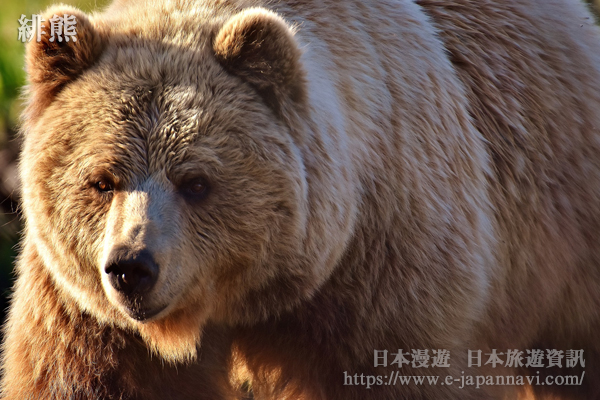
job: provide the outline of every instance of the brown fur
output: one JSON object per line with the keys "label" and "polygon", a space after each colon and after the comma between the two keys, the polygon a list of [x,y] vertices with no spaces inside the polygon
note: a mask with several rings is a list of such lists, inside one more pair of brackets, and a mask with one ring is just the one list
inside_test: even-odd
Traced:
{"label": "brown fur", "polygon": [[[256,399],[446,399],[515,398],[518,394],[583,399],[600,397],[600,349],[595,338],[600,325],[600,166],[600,35],[586,9],[575,1],[510,1],[428,0],[388,2],[238,1],[117,1],[102,14],[88,16],[64,7],[49,10],[46,15],[69,13],[78,16],[78,42],[57,46],[45,41],[28,45],[29,105],[24,115],[24,146],[21,166],[26,232],[4,344],[2,394],[7,399],[220,399],[240,397],[250,381]],[[580,387],[466,387],[436,385],[344,386],[344,374],[387,375],[396,367],[373,368],[373,350],[444,349],[452,352],[449,369],[401,369],[405,375],[531,374],[538,372],[466,368],[466,349],[585,349],[585,384]],[[161,311],[142,322],[131,317],[131,308],[107,281],[106,264],[148,250],[160,268],[158,282],[138,306]],[[208,189],[206,197],[189,197],[188,185],[201,181]],[[110,181],[115,190],[103,194],[94,188],[99,179]],[[567,376],[574,370],[542,372]]]}

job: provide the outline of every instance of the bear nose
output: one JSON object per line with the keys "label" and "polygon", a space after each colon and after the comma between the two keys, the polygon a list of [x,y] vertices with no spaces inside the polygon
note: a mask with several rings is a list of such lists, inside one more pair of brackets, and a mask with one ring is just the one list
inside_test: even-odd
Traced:
{"label": "bear nose", "polygon": [[138,295],[143,295],[151,290],[157,280],[159,268],[148,251],[143,251],[134,257],[126,259],[122,259],[117,262],[111,263],[105,268],[105,272],[108,276],[109,281],[112,287],[119,292],[127,296]]}

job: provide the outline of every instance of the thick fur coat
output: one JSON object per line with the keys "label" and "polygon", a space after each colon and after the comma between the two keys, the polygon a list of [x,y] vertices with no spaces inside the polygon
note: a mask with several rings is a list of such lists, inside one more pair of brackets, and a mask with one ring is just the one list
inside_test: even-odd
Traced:
{"label": "thick fur coat", "polygon": [[[240,0],[196,1],[117,1],[104,12],[88,16],[64,5],[49,9],[44,16],[69,14],[77,16],[77,42],[32,41],[27,47],[28,105],[23,117],[24,146],[20,164],[25,231],[3,349],[2,399],[32,399],[213,400],[253,396],[257,399],[508,399],[522,395],[590,399],[600,397],[600,173],[600,34],[589,12],[577,0],[416,0],[378,1]],[[387,376],[399,369],[374,365],[374,350],[446,349],[451,355],[449,368],[401,368],[401,375],[566,375],[582,370],[468,368],[467,350],[584,349],[585,377],[582,386],[544,386],[374,385],[345,385],[344,375]]]}

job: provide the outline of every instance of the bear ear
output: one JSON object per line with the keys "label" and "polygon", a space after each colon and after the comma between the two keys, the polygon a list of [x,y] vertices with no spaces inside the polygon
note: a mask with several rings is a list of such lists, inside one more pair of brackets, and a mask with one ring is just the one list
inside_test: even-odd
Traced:
{"label": "bear ear", "polygon": [[[52,102],[57,93],[67,84],[92,65],[99,56],[102,50],[102,42],[99,34],[86,15],[78,9],[62,5],[49,8],[42,16],[43,27],[39,36],[41,41],[37,41],[37,32],[28,44],[26,51],[26,69],[28,77],[30,98],[28,115],[36,115]],[[72,21],[71,15],[75,17],[75,26],[76,34],[67,41],[67,35],[61,34],[62,41],[58,41],[58,35],[51,36],[51,24],[49,20],[56,16],[64,18],[66,14]]]}
{"label": "bear ear", "polygon": [[293,31],[282,18],[270,11],[260,8],[250,8],[239,13],[226,22],[217,34],[213,43],[213,49],[217,59],[227,71],[241,78],[253,86],[276,113],[280,114],[287,104],[302,105],[306,99],[305,86],[305,76],[300,64],[301,52],[295,40]]}

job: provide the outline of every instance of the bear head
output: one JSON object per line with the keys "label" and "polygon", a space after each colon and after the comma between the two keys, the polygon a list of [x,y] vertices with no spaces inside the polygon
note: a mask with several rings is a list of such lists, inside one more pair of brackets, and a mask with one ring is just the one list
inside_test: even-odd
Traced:
{"label": "bear head", "polygon": [[329,173],[326,165],[316,174],[313,160],[306,156],[306,139],[310,134],[305,76],[293,28],[275,13],[260,8],[203,10],[207,15],[180,16],[185,12],[166,11],[137,15],[118,3],[101,16],[88,16],[78,10],[62,6],[48,10],[43,17],[74,15],[77,21],[77,40],[50,41],[46,34],[40,42],[32,41],[27,48],[28,100],[23,129],[25,139],[21,165],[26,232],[25,245],[35,245],[62,296],[104,323],[139,334],[152,350],[170,362],[194,359],[204,323],[212,320],[227,324],[250,323],[290,309],[303,299],[310,297],[331,273],[351,235],[353,199],[332,196],[320,182]]}

